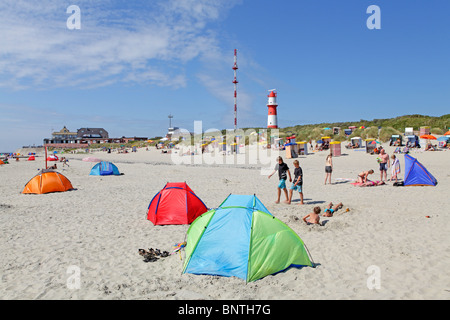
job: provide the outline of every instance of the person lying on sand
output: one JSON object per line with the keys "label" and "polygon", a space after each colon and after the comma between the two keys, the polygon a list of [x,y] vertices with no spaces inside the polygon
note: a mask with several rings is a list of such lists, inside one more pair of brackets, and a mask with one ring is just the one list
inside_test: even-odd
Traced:
{"label": "person lying on sand", "polygon": [[343,207],[343,206],[342,202],[333,207],[333,203],[331,202],[330,202],[322,215],[323,216],[328,217],[332,217],[335,212],[336,212]]}
{"label": "person lying on sand", "polygon": [[371,186],[378,186],[383,185],[386,183],[383,181],[372,181],[368,180],[364,183],[358,186],[364,187]]}
{"label": "person lying on sand", "polygon": [[360,183],[366,183],[368,180],[368,176],[369,174],[373,174],[374,172],[375,171],[371,169],[371,170],[361,172],[358,176],[357,178],[357,182]]}
{"label": "person lying on sand", "polygon": [[316,206],[315,208],[314,206],[313,212],[303,217],[303,221],[307,224],[316,224],[321,225],[320,222],[320,218],[319,214],[321,211],[320,207]]}

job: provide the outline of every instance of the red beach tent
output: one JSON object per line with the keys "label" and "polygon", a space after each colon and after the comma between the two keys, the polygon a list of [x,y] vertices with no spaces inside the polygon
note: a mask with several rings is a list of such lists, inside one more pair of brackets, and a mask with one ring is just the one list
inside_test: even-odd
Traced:
{"label": "red beach tent", "polygon": [[148,208],[147,219],[153,222],[154,225],[167,225],[190,224],[199,216],[208,210],[206,206],[202,201],[185,182],[181,183],[167,183],[163,189],[154,196],[150,203]]}

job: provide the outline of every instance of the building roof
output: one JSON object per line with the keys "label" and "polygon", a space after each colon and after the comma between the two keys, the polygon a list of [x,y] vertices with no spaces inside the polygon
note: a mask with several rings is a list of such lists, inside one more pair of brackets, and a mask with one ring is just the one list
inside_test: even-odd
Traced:
{"label": "building roof", "polygon": [[105,129],[101,128],[80,128],[77,133],[77,137],[84,138],[107,138],[109,137],[108,133]]}
{"label": "building roof", "polygon": [[60,131],[56,131],[51,134],[54,135],[77,135],[77,132],[70,132],[66,127],[65,125]]}

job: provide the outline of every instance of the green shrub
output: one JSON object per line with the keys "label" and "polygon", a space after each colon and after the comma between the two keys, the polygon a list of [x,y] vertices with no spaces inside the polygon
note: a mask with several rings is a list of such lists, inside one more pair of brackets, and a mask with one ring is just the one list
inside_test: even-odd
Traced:
{"label": "green shrub", "polygon": [[380,131],[379,137],[378,137],[380,141],[385,142],[389,141],[392,135],[402,134],[401,133],[401,132],[391,127],[382,127]]}
{"label": "green shrub", "polygon": [[440,128],[431,128],[430,130],[431,134],[439,135],[443,135],[445,132]]}

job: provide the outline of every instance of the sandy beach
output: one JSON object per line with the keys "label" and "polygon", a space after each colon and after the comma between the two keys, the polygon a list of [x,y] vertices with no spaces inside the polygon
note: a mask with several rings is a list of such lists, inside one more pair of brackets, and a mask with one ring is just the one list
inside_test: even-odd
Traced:
{"label": "sandy beach", "polygon": [[[449,216],[446,203],[450,186],[449,151],[423,152],[411,151],[411,155],[419,160],[439,181],[436,187],[394,187],[391,182],[377,187],[355,187],[350,182],[362,170],[375,169],[371,180],[380,180],[376,155],[343,148],[343,156],[333,158],[332,185],[324,185],[326,152],[316,152],[298,158],[304,174],[304,205],[299,205],[298,192],[291,204],[275,204],[278,179],[261,174],[261,166],[257,164],[193,165],[174,165],[170,154],[162,154],[159,150],[140,148],[137,152],[124,154],[100,152],[88,154],[67,154],[69,168],[58,162],[58,171],[70,179],[75,191],[37,195],[20,194],[25,185],[45,164],[42,155],[32,162],[22,159],[0,167],[0,189],[1,267],[0,299],[55,299],[59,300],[80,299],[237,299],[293,299],[368,299],[381,300],[404,299],[450,299],[450,252],[448,244]],[[317,267],[296,268],[249,283],[237,278],[188,274],[182,274],[184,251],[146,264],[138,253],[139,248],[155,248],[171,251],[174,244],[185,241],[188,225],[155,226],[146,218],[147,208],[152,198],[166,183],[185,181],[210,209],[216,207],[230,194],[256,194],[272,214],[292,228],[303,239]],[[345,204],[333,217],[321,217],[323,226],[305,224],[301,219],[317,205],[324,209],[329,202]],[[115,163],[123,176],[88,176],[94,163],[81,161],[89,155]],[[79,270],[80,288],[72,288],[68,283],[75,271]],[[379,271],[379,288],[370,285],[374,270]],[[402,171],[399,177],[404,178],[404,155],[399,155]],[[292,172],[294,159],[285,159]],[[387,153],[391,155],[394,147],[386,147]]]}

